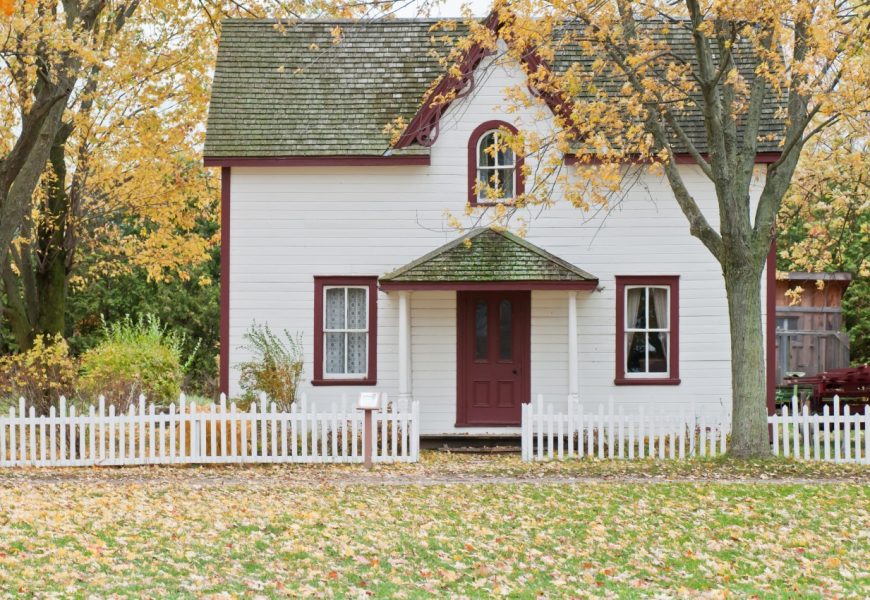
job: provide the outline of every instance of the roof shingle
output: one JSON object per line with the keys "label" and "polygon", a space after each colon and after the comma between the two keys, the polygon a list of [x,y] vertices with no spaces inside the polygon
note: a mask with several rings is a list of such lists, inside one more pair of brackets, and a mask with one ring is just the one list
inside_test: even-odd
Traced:
{"label": "roof shingle", "polygon": [[[399,116],[410,122],[432,82],[444,72],[436,56],[448,54],[451,46],[446,32],[431,29],[444,20],[404,19],[361,22],[345,21],[303,21],[281,30],[271,20],[227,19],[223,25],[211,97],[204,155],[209,158],[252,157],[383,155],[389,151],[389,138],[383,128]],[[701,152],[706,151],[704,124],[697,109],[681,117],[682,125]],[[761,134],[778,134],[782,123],[774,114],[780,103],[771,96],[765,105]],[[588,62],[574,43],[558,52],[553,68],[561,72],[574,62]],[[691,39],[685,29],[672,27],[667,35],[673,47],[691,57]],[[428,154],[428,147],[413,146],[394,152],[398,154]],[[614,76],[599,83],[617,93],[622,82]],[[778,141],[761,142],[759,152],[778,150]],[[752,66],[745,60],[737,65],[746,77],[752,77]],[[342,27],[341,43],[333,43],[332,29]],[[462,36],[464,28],[459,22],[453,36]]]}
{"label": "roof shingle", "polygon": [[568,282],[597,281],[596,277],[562,259],[507,231],[484,227],[475,229],[402,267],[382,276],[380,282],[426,282]]}

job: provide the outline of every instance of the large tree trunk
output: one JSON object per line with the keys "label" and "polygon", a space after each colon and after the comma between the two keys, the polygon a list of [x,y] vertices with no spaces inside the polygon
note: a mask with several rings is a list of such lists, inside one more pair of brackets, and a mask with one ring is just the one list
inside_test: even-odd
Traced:
{"label": "large tree trunk", "polygon": [[723,268],[730,321],[732,390],[733,405],[731,453],[739,457],[764,457],[770,454],[767,418],[765,364],[761,310],[761,268],[743,263]]}
{"label": "large tree trunk", "polygon": [[38,301],[38,315],[35,325],[37,334],[64,335],[68,272],[68,250],[66,246],[66,225],[69,218],[70,203],[66,187],[66,142],[72,130],[71,126],[65,124],[58,132],[49,159],[50,176],[46,186],[46,203],[43,218],[39,226],[37,236],[37,271],[35,276],[36,294]]}

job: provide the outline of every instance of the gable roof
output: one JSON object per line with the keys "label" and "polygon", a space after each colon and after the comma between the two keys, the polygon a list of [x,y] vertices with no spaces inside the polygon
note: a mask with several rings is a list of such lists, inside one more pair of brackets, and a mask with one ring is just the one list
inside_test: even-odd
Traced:
{"label": "gable roof", "polygon": [[[223,25],[211,97],[204,154],[207,159],[229,158],[426,156],[437,132],[438,120],[447,106],[428,111],[426,92],[444,70],[437,57],[446,55],[452,47],[448,39],[465,35],[465,26],[457,19],[455,32],[431,31],[442,19],[405,19],[366,21],[301,21],[280,30],[272,20],[227,19]],[[404,136],[393,149],[384,127],[399,116],[408,122],[425,120],[424,135]],[[702,153],[706,151],[704,124],[698,109],[683,116],[681,124]],[[761,134],[775,136],[781,132],[783,122],[774,113],[783,102],[769,96],[763,110]],[[573,43],[558,52],[552,68],[561,73],[573,62],[590,62]],[[692,40],[685,28],[669,27],[666,34],[672,47],[692,57]],[[483,55],[471,52],[461,78],[443,78],[440,87],[460,86],[467,82],[466,72],[476,67]],[[595,84],[618,93],[623,81],[610,73]],[[760,142],[758,152],[779,152],[778,140],[771,139]],[[753,77],[751,63],[738,55],[738,67],[745,77]],[[332,30],[341,27],[341,43],[333,43]],[[545,98],[553,108],[553,98]]]}
{"label": "gable roof", "polygon": [[573,284],[581,288],[594,288],[598,281],[596,277],[518,236],[505,230],[483,227],[473,229],[464,235],[430,252],[406,265],[380,277],[381,286],[386,289],[397,289],[406,284],[470,283],[554,283]]}
{"label": "gable roof", "polygon": [[[429,52],[436,49],[430,30],[437,20],[400,20],[357,23],[349,21],[304,21],[280,31],[272,20],[229,19],[223,22],[208,117],[205,157],[273,157],[290,156],[383,155],[389,148],[390,137],[382,131],[396,116],[413,117],[425,91],[444,70]],[[338,25],[342,30],[342,42],[334,45],[331,31]],[[428,154],[428,148],[415,147],[404,153]],[[445,43],[442,52],[450,50]]]}

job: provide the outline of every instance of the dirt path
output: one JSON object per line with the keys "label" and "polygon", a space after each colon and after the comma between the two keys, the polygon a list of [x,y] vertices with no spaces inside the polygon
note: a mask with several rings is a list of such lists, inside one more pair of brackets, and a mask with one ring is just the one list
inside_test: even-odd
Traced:
{"label": "dirt path", "polygon": [[674,484],[759,485],[817,485],[856,484],[870,486],[870,472],[864,477],[740,477],[645,475],[607,475],[599,476],[564,474],[524,474],[518,475],[435,473],[392,473],[385,471],[366,472],[358,468],[343,469],[339,472],[329,471],[319,473],[313,469],[299,470],[292,467],[263,469],[255,467],[192,468],[152,467],[69,469],[24,469],[0,473],[0,487],[59,485],[90,485],[123,486],[149,485],[201,488],[246,486],[251,487],[392,486],[487,485],[608,485],[631,484],[653,485]]}

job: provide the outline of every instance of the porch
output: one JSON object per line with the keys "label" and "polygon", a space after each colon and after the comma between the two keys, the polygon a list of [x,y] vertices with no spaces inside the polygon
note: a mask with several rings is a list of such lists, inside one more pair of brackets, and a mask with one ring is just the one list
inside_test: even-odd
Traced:
{"label": "porch", "polygon": [[[399,401],[419,400],[424,411],[421,434],[487,436],[519,435],[522,409],[540,389],[534,389],[533,377],[565,377],[568,401],[575,401],[579,398],[578,300],[598,288],[598,278],[511,233],[489,228],[479,228],[379,278],[380,289],[397,300],[397,384]],[[557,350],[547,330],[556,321],[562,329]],[[563,364],[553,369],[550,354]],[[560,318],[551,317],[557,304]],[[550,374],[541,371],[549,363]]]}

